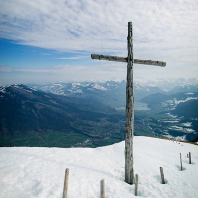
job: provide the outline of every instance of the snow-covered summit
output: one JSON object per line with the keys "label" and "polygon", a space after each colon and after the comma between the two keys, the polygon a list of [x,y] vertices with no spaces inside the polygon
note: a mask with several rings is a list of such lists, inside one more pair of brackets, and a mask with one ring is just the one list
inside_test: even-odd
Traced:
{"label": "snow-covered summit", "polygon": [[[120,197],[129,198],[134,197],[134,185],[129,185],[124,182],[124,141],[119,143],[105,147],[91,148],[69,148],[65,149],[59,148],[36,148],[24,147],[0,148],[0,176],[0,197],[5,198],[16,197],[14,198],[33,197],[44,198],[48,197],[53,198],[62,197],[65,169],[69,167],[69,175],[68,198],[75,198],[100,197],[100,180],[105,179],[105,193],[107,198],[115,198]],[[154,198],[158,197],[162,198],[173,197],[179,198],[188,197],[194,198],[198,197],[198,193],[197,189],[198,183],[198,146],[186,143],[146,137],[140,137],[134,136],[134,172],[139,175],[138,196]],[[160,171],[159,167],[163,167],[166,184],[161,184]],[[190,164],[187,155],[190,151],[192,155],[192,164]],[[182,155],[183,171],[180,170],[180,152]]]}

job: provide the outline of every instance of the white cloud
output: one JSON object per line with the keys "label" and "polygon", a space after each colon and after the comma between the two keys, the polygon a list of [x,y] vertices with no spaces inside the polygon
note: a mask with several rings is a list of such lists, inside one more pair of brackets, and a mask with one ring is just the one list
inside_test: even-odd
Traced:
{"label": "white cloud", "polygon": [[60,65],[44,68],[23,68],[3,67],[5,66],[0,67],[0,81],[0,85],[16,84],[39,83],[44,83],[62,81],[66,82],[71,81],[99,81],[103,80],[105,81],[110,79],[114,77],[121,79],[125,79],[126,73],[126,69],[125,64],[120,65],[119,63],[115,64],[106,62],[108,63],[103,62],[103,63],[97,66],[69,65]]}
{"label": "white cloud", "polygon": [[[74,57],[67,57],[55,58],[58,59],[79,59],[88,58],[88,56],[76,56]],[[90,56],[89,57],[90,59]]]}
{"label": "white cloud", "polygon": [[1,37],[15,39],[19,40],[21,44],[26,44],[65,51],[83,50],[88,51],[104,51],[108,52],[115,51],[126,50],[127,24],[128,21],[133,21],[135,50],[148,50],[159,49],[163,50],[167,49],[190,48],[197,47],[198,41],[196,32],[198,32],[197,24],[198,19],[197,10],[198,6],[196,1],[188,1],[188,3],[180,1],[130,1],[126,0],[108,1],[95,1],[91,0],[77,1],[37,1],[28,1],[16,0],[14,1],[1,1]]}
{"label": "white cloud", "polygon": [[[133,21],[134,58],[148,59],[166,61],[168,67],[172,68],[168,71],[180,69],[182,66],[191,67],[192,71],[197,66],[198,60],[198,2],[194,0],[185,1],[181,0],[151,0],[147,1],[143,0],[136,1],[122,0],[82,0],[84,1],[76,0],[69,1],[61,0],[57,1],[49,0],[36,0],[32,1],[22,0],[0,0],[0,37],[15,40],[19,43],[49,49],[53,49],[66,52],[81,52],[110,54],[122,56],[127,56],[127,25],[128,21]],[[75,57],[61,57],[58,59],[81,59],[80,55]],[[194,73],[189,73],[190,77]]]}

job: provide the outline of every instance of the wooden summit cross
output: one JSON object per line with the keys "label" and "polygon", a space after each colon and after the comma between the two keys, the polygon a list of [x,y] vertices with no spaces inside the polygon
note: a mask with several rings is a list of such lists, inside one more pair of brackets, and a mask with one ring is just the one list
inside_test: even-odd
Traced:
{"label": "wooden summit cross", "polygon": [[104,60],[122,62],[126,62],[128,63],[127,68],[127,76],[126,97],[126,122],[125,143],[125,182],[129,184],[133,184],[134,173],[133,172],[133,140],[134,120],[134,106],[133,85],[133,63],[138,64],[143,64],[159,66],[166,67],[166,62],[148,60],[144,60],[134,59],[133,56],[133,39],[132,22],[128,22],[128,57],[123,57],[111,56],[105,55],[91,54],[91,58],[94,59]]}

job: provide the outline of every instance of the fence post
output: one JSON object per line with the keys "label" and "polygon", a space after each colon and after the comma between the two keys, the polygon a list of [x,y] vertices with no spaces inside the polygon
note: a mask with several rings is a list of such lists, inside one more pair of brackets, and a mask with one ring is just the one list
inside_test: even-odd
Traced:
{"label": "fence post", "polygon": [[164,168],[160,167],[160,171],[161,175],[162,184],[165,184],[164,176],[163,169]]}
{"label": "fence post", "polygon": [[104,180],[103,178],[100,182],[100,190],[101,196],[99,197],[104,198],[105,198],[105,185]]}
{"label": "fence post", "polygon": [[135,196],[137,196],[138,190],[138,174],[136,174],[135,177]]}
{"label": "fence post", "polygon": [[181,172],[183,170],[182,165],[182,157],[180,152],[180,158],[181,168]]}
{"label": "fence post", "polygon": [[63,198],[67,198],[68,184],[69,175],[69,171],[68,167],[65,171],[65,178],[64,183],[63,194]]}
{"label": "fence post", "polygon": [[191,164],[191,152],[189,152],[189,164]]}

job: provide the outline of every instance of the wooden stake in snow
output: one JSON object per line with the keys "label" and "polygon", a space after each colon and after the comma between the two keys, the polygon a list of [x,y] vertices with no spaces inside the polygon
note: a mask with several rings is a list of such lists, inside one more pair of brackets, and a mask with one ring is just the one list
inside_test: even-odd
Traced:
{"label": "wooden stake in snow", "polygon": [[191,164],[191,152],[189,152],[189,164]]}
{"label": "wooden stake in snow", "polygon": [[69,175],[69,171],[68,167],[65,171],[65,176],[64,185],[63,194],[63,198],[67,198],[68,184]]}
{"label": "wooden stake in snow", "polygon": [[160,167],[160,171],[161,175],[162,184],[165,184],[164,176],[163,169],[164,168]]}
{"label": "wooden stake in snow", "polygon": [[180,158],[181,168],[181,172],[183,168],[182,167],[182,157],[180,152]]}
{"label": "wooden stake in snow", "polygon": [[104,180],[103,178],[100,182],[100,196],[101,198],[105,198],[105,185]]}
{"label": "wooden stake in snow", "polygon": [[135,181],[135,196],[137,196],[138,192],[138,174],[134,175],[136,176]]}
{"label": "wooden stake in snow", "polygon": [[129,184],[133,184],[133,140],[134,120],[134,105],[133,84],[133,63],[138,64],[143,64],[159,66],[165,67],[166,63],[164,62],[148,60],[144,60],[134,59],[133,56],[133,35],[132,22],[128,22],[128,57],[124,57],[110,56],[105,55],[91,54],[91,58],[93,59],[106,60],[111,61],[124,62],[128,63],[127,66],[127,76],[126,97],[126,122],[125,143],[125,182]]}

